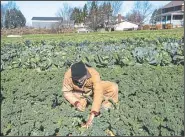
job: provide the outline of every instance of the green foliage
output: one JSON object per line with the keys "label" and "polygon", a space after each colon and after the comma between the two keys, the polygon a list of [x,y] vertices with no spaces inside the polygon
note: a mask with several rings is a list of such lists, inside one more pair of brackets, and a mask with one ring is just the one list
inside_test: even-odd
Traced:
{"label": "green foliage", "polygon": [[[184,53],[183,49],[184,43],[180,38],[180,34],[175,34],[169,30],[168,34],[174,38],[163,37],[155,38],[159,35],[159,31],[154,31],[155,35],[151,35],[142,31],[138,33],[128,33],[126,37],[116,33],[110,33],[115,35],[100,34],[84,35],[79,35],[83,40],[76,41],[74,36],[59,37],[66,40],[51,40],[51,36],[47,39],[40,39],[38,35],[34,36],[39,38],[33,41],[31,36],[27,36],[29,40],[24,41],[12,42],[5,41],[1,43],[1,120],[1,135],[10,136],[65,136],[70,134],[78,136],[93,136],[100,135],[107,136],[107,130],[112,131],[114,135],[119,136],[184,136],[184,92],[183,75]],[[96,68],[100,74],[102,80],[117,82],[119,89],[119,104],[113,104],[114,108],[108,111],[101,109],[101,115],[93,120],[93,126],[88,129],[81,128],[81,124],[87,120],[92,104],[88,104],[85,112],[79,112],[65,100],[61,91],[63,78],[66,69],[73,63],[80,60]],[[53,100],[57,97],[58,101],[58,106],[52,108]],[[95,41],[86,41],[90,37]],[[135,36],[139,34],[141,37]]]}
{"label": "green foliage", "polygon": [[[91,104],[88,105],[85,112],[79,112],[66,101],[62,95],[61,89],[63,77],[66,70],[65,68],[41,72],[33,70],[20,69],[6,70],[1,72],[1,93],[3,98],[1,108],[1,128],[4,135],[15,135],[28,136],[26,135],[43,136],[56,135],[65,136],[69,134],[80,136],[92,136],[101,135],[105,136],[107,135],[105,131],[108,129],[112,131],[115,135],[126,136],[136,135],[142,136],[146,135],[155,136],[175,135],[179,136],[184,134],[184,111],[183,106],[184,98],[184,91],[183,93],[184,86],[182,78],[183,74],[183,66],[175,66],[171,67],[167,66],[159,66],[157,67],[149,65],[145,65],[141,66],[123,66],[122,68],[118,66],[114,66],[113,69],[105,68],[96,68],[98,72],[100,72],[102,80],[109,80],[115,82],[119,79],[119,105],[108,111],[101,109],[101,115],[93,120],[93,126],[88,129],[81,128],[80,125],[86,120],[91,108]],[[52,101],[55,97],[54,94],[57,94],[58,101],[59,105],[54,108],[51,107]]]}
{"label": "green foliage", "polygon": [[[84,21],[84,17],[85,15],[81,9],[75,7],[72,12],[70,16],[71,20],[74,20],[76,24],[77,23],[82,23]],[[87,16],[87,15],[86,14],[86,16]]]}
{"label": "green foliage", "polygon": [[5,14],[5,26],[6,28],[10,28],[12,29],[20,27],[24,27],[26,23],[26,19],[20,10],[19,10],[15,8],[13,9],[7,9],[6,13]]}
{"label": "green foliage", "polygon": [[132,66],[138,64],[146,64],[155,65],[168,66],[173,64],[177,65],[184,64],[183,46],[182,42],[175,39],[156,39],[152,41],[150,40],[139,38],[133,39],[125,39],[120,42],[115,43],[113,42],[106,43],[102,42],[93,42],[85,41],[80,43],[68,42],[48,42],[46,41],[34,42],[27,40],[23,43],[12,44],[4,44],[2,48],[2,59],[1,70],[19,68],[36,69],[41,71],[55,69],[69,66],[73,63],[81,60],[90,65],[97,67],[111,67],[115,65],[126,66]]}
{"label": "green foliage", "polygon": [[6,11],[10,10],[11,9],[18,9],[18,5],[17,7],[16,2],[12,1],[8,1],[8,3],[4,4],[6,3],[1,3],[1,28],[4,28],[5,26],[5,19]]}
{"label": "green foliage", "polygon": [[84,23],[88,15],[88,13],[87,4],[85,4],[83,8],[83,16],[84,20],[83,18],[84,21]]}

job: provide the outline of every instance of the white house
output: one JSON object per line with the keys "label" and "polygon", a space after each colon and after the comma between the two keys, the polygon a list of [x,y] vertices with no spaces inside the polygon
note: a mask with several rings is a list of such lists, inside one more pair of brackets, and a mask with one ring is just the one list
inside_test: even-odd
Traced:
{"label": "white house", "polygon": [[105,26],[111,28],[111,31],[113,29],[115,31],[131,30],[137,30],[138,29],[138,25],[128,21],[124,19],[124,17],[120,14],[116,15],[118,16],[111,17],[111,19],[109,21],[110,24],[107,25],[105,21],[106,26],[105,24]]}
{"label": "white house", "polygon": [[160,17],[160,21],[157,22],[157,24],[163,24],[163,26],[166,24],[170,23],[171,25],[172,23],[174,28],[176,25],[179,26],[184,26],[184,1],[179,1],[175,0],[170,2],[169,3],[160,9],[161,10],[161,14],[157,16]]}
{"label": "white house", "polygon": [[114,30],[117,31],[130,30],[137,30],[138,29],[138,25],[127,21],[125,20],[121,22],[114,25]]}

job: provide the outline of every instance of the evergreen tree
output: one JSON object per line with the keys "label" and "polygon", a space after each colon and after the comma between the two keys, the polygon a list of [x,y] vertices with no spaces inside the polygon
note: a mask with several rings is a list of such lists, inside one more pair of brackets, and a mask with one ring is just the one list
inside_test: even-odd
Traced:
{"label": "evergreen tree", "polygon": [[89,25],[90,27],[91,28],[96,31],[97,31],[98,26],[97,25],[97,17],[98,7],[96,1],[92,1],[90,11],[89,17],[90,23]]}
{"label": "evergreen tree", "polygon": [[83,22],[83,17],[84,19],[83,14],[82,10],[80,10],[80,9],[75,7],[72,12],[70,19],[75,21],[75,23],[79,23]]}
{"label": "evergreen tree", "polygon": [[15,8],[13,9],[9,9],[6,11],[5,18],[5,27],[7,28],[11,28],[24,27],[26,23],[26,20],[24,16],[21,11]]}
{"label": "evergreen tree", "polygon": [[8,3],[6,4],[1,4],[1,28],[4,27],[5,27],[5,19],[6,11],[11,9],[15,9],[13,8],[18,9],[18,5],[17,7],[16,2],[12,1],[8,1]]}
{"label": "evergreen tree", "polygon": [[87,4],[85,4],[83,8],[83,21],[85,22],[88,15]]}

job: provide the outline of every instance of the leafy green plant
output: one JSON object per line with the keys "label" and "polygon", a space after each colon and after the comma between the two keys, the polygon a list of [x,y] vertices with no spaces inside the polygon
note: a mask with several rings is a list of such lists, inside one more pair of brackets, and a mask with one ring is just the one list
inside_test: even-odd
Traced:
{"label": "leafy green plant", "polygon": [[[145,64],[141,66],[125,66],[121,67],[115,64],[114,69],[106,68],[96,68],[99,73],[100,73],[102,80],[107,80],[115,82],[119,80],[118,86],[119,88],[119,106],[114,107],[108,111],[101,109],[101,115],[95,118],[93,122],[93,126],[88,129],[81,128],[80,126],[86,119],[91,108],[91,104],[88,105],[85,112],[79,112],[64,99],[61,89],[61,84],[66,68],[58,69],[47,71],[43,71],[39,72],[31,69],[25,69],[15,68],[11,70],[6,70],[2,71],[1,84],[1,93],[4,99],[2,101],[1,122],[3,135],[20,135],[24,136],[31,135],[44,135],[42,136],[56,135],[65,136],[69,134],[80,136],[84,136],[107,135],[106,130],[112,131],[114,135],[126,136],[143,135],[160,136],[169,135],[183,135],[184,131],[183,120],[184,122],[183,109],[183,97],[184,93],[183,91],[184,85],[182,80],[183,70],[183,65],[170,67],[164,66],[153,66]],[[52,108],[53,99],[55,99],[55,95],[57,95],[59,105],[54,108]]]}
{"label": "leafy green plant", "polygon": [[184,63],[183,56],[184,58],[183,50],[182,41],[178,43],[176,39],[166,39],[160,40],[156,39],[151,41],[150,39],[142,38],[129,38],[116,43],[114,42],[107,43],[105,42],[96,42],[92,43],[88,41],[85,41],[81,43],[63,42],[53,44],[47,45],[47,41],[33,42],[27,40],[24,44],[17,46],[16,44],[8,45],[2,47],[2,61],[1,70],[17,68],[38,69],[43,71],[52,69],[61,68],[64,66],[69,67],[73,63],[82,60],[86,63],[92,66],[101,67],[111,67],[115,65],[120,65],[121,67],[126,66],[132,66],[139,63],[142,64],[158,65],[167,66],[172,64],[179,65]]}

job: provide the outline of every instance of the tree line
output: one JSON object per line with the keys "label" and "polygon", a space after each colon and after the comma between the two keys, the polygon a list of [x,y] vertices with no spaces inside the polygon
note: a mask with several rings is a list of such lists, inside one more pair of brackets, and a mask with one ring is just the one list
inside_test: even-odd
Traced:
{"label": "tree line", "polygon": [[[65,20],[67,21],[74,20],[75,23],[83,23],[88,26],[92,29],[96,31],[99,28],[104,28],[109,26],[115,24],[116,19],[117,15],[121,12],[121,8],[124,3],[122,2],[124,1],[87,1],[82,8],[78,7],[72,7],[66,2],[64,2],[61,8],[57,11],[56,16],[61,17]],[[154,9],[152,4],[148,1],[135,1],[131,11],[126,14],[124,18],[125,20],[141,25],[145,23],[145,22],[149,20],[151,24],[156,24],[156,22],[160,20],[159,16],[161,13],[160,7],[159,9]],[[26,24],[26,19],[22,13],[19,9],[15,2],[11,1],[10,1],[6,4],[1,4],[1,28],[11,28],[24,27]]]}
{"label": "tree line", "polygon": [[111,17],[114,15],[118,14],[118,13],[121,9],[121,7],[123,3],[123,1],[87,1],[82,8],[75,7],[73,8],[67,3],[63,3],[62,8],[60,8],[56,14],[57,16],[62,17],[63,17],[64,20],[74,20],[76,24],[77,23],[83,23],[88,26],[94,30],[96,30],[101,27],[105,26],[104,22],[111,22]]}
{"label": "tree line", "polygon": [[[104,27],[104,28],[108,25],[116,24],[115,23],[116,18],[117,14],[121,11],[122,4],[123,6],[123,1],[89,1],[81,8],[76,7],[72,8],[68,3],[63,3],[62,8],[58,10],[57,14],[56,15],[60,17],[63,17],[64,20],[74,20],[76,24],[77,23],[84,23],[84,24],[89,26],[91,29],[96,30],[99,28]],[[161,14],[160,9],[154,9],[154,6],[148,1],[135,1],[131,11],[127,13],[124,19],[131,22],[135,23],[139,25],[142,25],[148,21],[152,24],[156,24],[161,19],[157,16]]]}

